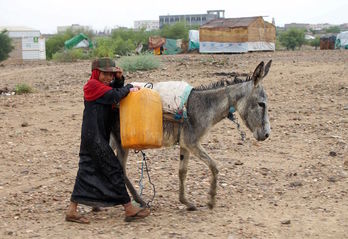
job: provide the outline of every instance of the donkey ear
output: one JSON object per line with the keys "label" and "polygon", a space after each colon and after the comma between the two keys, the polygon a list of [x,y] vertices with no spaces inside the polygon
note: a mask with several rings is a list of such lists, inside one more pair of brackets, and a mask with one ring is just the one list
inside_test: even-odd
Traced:
{"label": "donkey ear", "polygon": [[268,73],[270,69],[272,61],[271,59],[266,65],[265,68],[264,72],[264,76],[262,77],[265,77]]}
{"label": "donkey ear", "polygon": [[263,77],[264,71],[264,62],[262,61],[256,68],[254,71],[253,76],[252,74],[252,79],[254,82],[255,87],[260,81]]}

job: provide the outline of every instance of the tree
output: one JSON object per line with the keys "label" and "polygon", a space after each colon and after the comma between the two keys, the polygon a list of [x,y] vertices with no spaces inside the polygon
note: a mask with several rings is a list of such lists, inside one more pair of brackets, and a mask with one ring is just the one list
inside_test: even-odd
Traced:
{"label": "tree", "polygon": [[326,33],[340,33],[340,28],[337,26],[333,26],[331,27],[330,27],[326,29]]}
{"label": "tree", "polygon": [[305,36],[304,31],[305,30],[292,28],[286,31],[281,34],[279,39],[282,45],[286,47],[288,49],[295,50],[296,47],[300,48],[305,42]]}
{"label": "tree", "polygon": [[13,47],[11,43],[11,39],[10,38],[6,33],[7,31],[5,30],[0,33],[0,62],[5,60],[9,57],[9,53],[12,51]]}

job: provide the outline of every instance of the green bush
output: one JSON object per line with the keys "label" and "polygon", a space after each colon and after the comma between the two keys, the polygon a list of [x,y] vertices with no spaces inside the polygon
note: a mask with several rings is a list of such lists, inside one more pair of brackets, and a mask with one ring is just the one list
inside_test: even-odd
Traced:
{"label": "green bush", "polygon": [[114,57],[115,47],[112,38],[108,37],[104,37],[96,39],[96,46],[94,50],[93,51],[93,55],[97,57]]}
{"label": "green bush", "polygon": [[295,50],[296,47],[300,48],[305,42],[305,36],[304,31],[305,30],[293,28],[281,33],[279,39],[280,43],[289,50],[289,49],[294,50]]}
{"label": "green bush", "polygon": [[17,84],[15,87],[15,93],[19,95],[24,94],[26,94],[34,92],[34,91],[31,86],[28,85],[24,83],[20,83],[22,84]]}
{"label": "green bush", "polygon": [[52,58],[55,53],[64,49],[64,42],[67,40],[71,39],[74,35],[72,32],[73,31],[67,31],[67,32],[59,34],[56,35],[46,40],[46,58],[48,59],[52,59]]}
{"label": "green bush", "polygon": [[10,37],[6,34],[7,31],[5,30],[0,33],[0,62],[5,60],[9,57],[9,53],[12,51],[13,47],[11,44],[11,41]]}
{"label": "green bush", "polygon": [[130,56],[122,57],[119,62],[119,66],[125,71],[133,72],[138,70],[143,71],[159,68],[160,64],[159,60],[153,55],[147,54],[149,55]]}
{"label": "green bush", "polygon": [[167,24],[163,26],[160,32],[160,35],[163,37],[173,39],[183,39],[184,41],[188,41],[189,37],[188,33],[189,31],[190,30],[195,29],[195,30],[199,29],[199,26],[187,26],[185,22],[178,22],[172,25],[167,25]]}
{"label": "green bush", "polygon": [[54,61],[63,62],[74,62],[78,60],[79,59],[89,59],[91,56],[87,53],[86,53],[81,49],[70,49],[72,50],[67,50],[59,52],[56,52],[52,57],[52,58]]}
{"label": "green bush", "polygon": [[340,28],[337,26],[333,26],[328,28],[324,31],[327,33],[340,33]]}
{"label": "green bush", "polygon": [[115,54],[122,55],[126,55],[135,51],[136,46],[134,42],[130,39],[126,40],[120,39],[122,38],[118,38],[114,40],[114,44],[115,50],[114,49]]}
{"label": "green bush", "polygon": [[309,41],[309,45],[313,46],[313,48],[314,46],[316,50],[320,45],[320,38],[318,37],[314,38],[316,39],[310,40]]}

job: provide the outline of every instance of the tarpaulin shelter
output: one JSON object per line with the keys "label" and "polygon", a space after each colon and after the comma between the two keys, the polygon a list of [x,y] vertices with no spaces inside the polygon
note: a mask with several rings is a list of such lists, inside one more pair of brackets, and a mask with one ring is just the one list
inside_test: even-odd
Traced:
{"label": "tarpaulin shelter", "polygon": [[189,30],[189,43],[188,50],[190,51],[194,50],[199,49],[199,30]]}
{"label": "tarpaulin shelter", "polygon": [[329,36],[324,36],[320,37],[320,50],[335,49],[336,36],[335,35],[331,35]]}
{"label": "tarpaulin shelter", "polygon": [[199,32],[200,46],[199,51],[202,53],[236,53],[252,51],[275,51],[276,29],[274,25],[268,22],[264,21],[262,17],[258,16],[259,17],[229,18],[214,19],[205,24],[200,27]]}
{"label": "tarpaulin shelter", "polygon": [[93,45],[91,40],[85,34],[81,33],[64,42],[65,48],[65,49],[80,48],[93,48]]}
{"label": "tarpaulin shelter", "polygon": [[182,42],[182,39],[166,39],[166,43],[164,45],[164,54],[166,55],[170,55],[177,54],[182,52],[181,46]]}
{"label": "tarpaulin shelter", "polygon": [[344,31],[346,32],[342,32],[337,35],[336,42],[336,48],[339,48],[348,49],[348,31]]}

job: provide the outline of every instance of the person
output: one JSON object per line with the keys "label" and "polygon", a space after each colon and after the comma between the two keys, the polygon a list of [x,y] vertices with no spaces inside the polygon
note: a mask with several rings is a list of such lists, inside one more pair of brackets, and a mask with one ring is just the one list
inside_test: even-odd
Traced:
{"label": "person", "polygon": [[71,201],[65,217],[66,221],[88,224],[89,220],[77,212],[77,208],[78,204],[84,204],[95,208],[119,205],[123,205],[125,210],[125,220],[128,221],[147,217],[150,213],[149,209],[135,206],[132,204],[125,185],[123,169],[117,157],[112,149],[109,145],[110,134],[112,126],[117,122],[118,113],[113,106],[135,89],[131,84],[124,85],[124,77],[121,68],[116,67],[115,62],[109,58],[100,58],[92,62],[92,73],[90,78],[84,86],[84,107],[81,135],[81,140],[79,158],[79,166],[73,190],[70,201]]}

